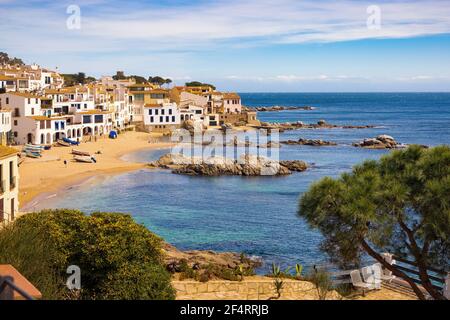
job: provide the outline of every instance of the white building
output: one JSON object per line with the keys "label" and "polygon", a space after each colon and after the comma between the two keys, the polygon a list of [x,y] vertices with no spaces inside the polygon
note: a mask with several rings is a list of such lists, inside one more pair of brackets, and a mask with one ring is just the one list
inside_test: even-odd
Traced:
{"label": "white building", "polygon": [[5,146],[0,146],[0,223],[7,223],[14,220],[18,211],[19,205],[18,197],[19,181],[18,158],[18,150]]}
{"label": "white building", "polygon": [[11,125],[12,127],[11,120],[11,111],[9,110],[5,110],[0,108],[0,145],[4,145],[3,146],[7,145],[8,140],[8,136],[11,131]]}
{"label": "white building", "polygon": [[180,127],[181,121],[180,112],[177,105],[174,103],[163,103],[161,104],[148,104],[144,105],[143,110],[144,125],[149,131],[164,132],[172,131]]}
{"label": "white building", "polygon": [[95,109],[92,101],[79,100],[74,97],[74,101],[66,101],[65,96],[61,100],[58,93],[50,98],[48,96],[38,96],[27,93],[9,92],[10,93],[0,94],[0,107],[12,111],[12,134],[14,141],[18,144],[24,144],[28,143],[37,144],[51,144],[62,138],[69,138],[78,141],[83,141],[83,138],[107,135],[112,128],[112,112]]}
{"label": "white building", "polygon": [[230,114],[235,113],[241,113],[242,111],[241,97],[238,94],[234,93],[224,93],[223,96],[223,109],[224,113]]}

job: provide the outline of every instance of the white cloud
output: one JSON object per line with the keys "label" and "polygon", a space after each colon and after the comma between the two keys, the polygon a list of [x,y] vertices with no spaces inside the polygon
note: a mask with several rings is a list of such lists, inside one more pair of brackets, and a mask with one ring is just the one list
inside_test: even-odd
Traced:
{"label": "white cloud", "polygon": [[[366,10],[374,1],[345,1],[281,0],[277,1],[261,0],[250,0],[245,3],[235,0],[167,7],[159,5],[133,6],[126,3],[119,4],[117,8],[100,0],[80,1],[82,17],[82,28],[78,31],[65,29],[65,23],[67,16],[64,5],[59,4],[46,7],[5,6],[2,10],[2,32],[0,39],[8,47],[18,51],[25,50],[51,52],[118,52],[132,50],[164,51],[211,49],[225,45],[242,46],[281,43],[332,42],[376,38],[403,38],[446,33],[450,33],[450,2],[437,0],[420,1],[416,0],[394,1],[390,3],[380,2],[382,17],[380,30],[369,30],[365,24],[368,17]],[[1,6],[6,0],[0,0]]]}
{"label": "white cloud", "polygon": [[287,83],[308,82],[341,81],[353,81],[357,80],[359,81],[364,80],[368,81],[373,79],[369,77],[354,76],[344,75],[328,75],[322,74],[314,76],[292,75],[287,75],[265,76],[257,76],[253,77],[249,76],[240,76],[234,75],[225,77],[227,80],[242,81],[252,81],[274,83],[272,82]]}

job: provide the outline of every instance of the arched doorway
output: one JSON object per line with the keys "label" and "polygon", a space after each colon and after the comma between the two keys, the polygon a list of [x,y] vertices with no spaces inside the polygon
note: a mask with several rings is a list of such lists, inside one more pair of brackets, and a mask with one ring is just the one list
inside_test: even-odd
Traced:
{"label": "arched doorway", "polygon": [[41,134],[40,144],[45,144],[45,135],[43,134]]}
{"label": "arched doorway", "polygon": [[90,127],[86,127],[84,128],[83,129],[83,135],[88,135],[92,134],[92,129]]}
{"label": "arched doorway", "polygon": [[51,138],[51,134],[49,133],[47,133],[46,142],[47,144],[51,144],[52,142]]}
{"label": "arched doorway", "polygon": [[27,136],[27,143],[31,144],[32,142],[33,144],[33,137],[32,133],[28,133]]}

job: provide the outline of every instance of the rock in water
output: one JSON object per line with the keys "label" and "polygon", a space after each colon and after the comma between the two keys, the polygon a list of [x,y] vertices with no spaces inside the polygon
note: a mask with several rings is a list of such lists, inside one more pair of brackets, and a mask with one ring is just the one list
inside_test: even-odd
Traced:
{"label": "rock in water", "polygon": [[289,161],[285,160],[287,161],[280,161],[280,164],[285,167],[289,169],[291,171],[302,172],[306,170],[307,170],[308,166],[307,165],[304,161],[295,160]]}
{"label": "rock in water", "polygon": [[294,145],[298,145],[317,146],[334,146],[338,145],[334,142],[326,141],[319,139],[304,139],[300,138],[298,141],[292,140],[282,141],[281,143],[283,144]]}
{"label": "rock in water", "polygon": [[380,135],[375,138],[364,139],[363,141],[356,143],[353,144],[353,146],[371,149],[391,149],[400,148],[404,147],[404,145],[399,143],[392,137],[388,135]]}
{"label": "rock in water", "polygon": [[178,154],[166,154],[157,161],[149,165],[155,167],[171,169],[173,173],[195,176],[214,176],[233,175],[250,176],[271,175],[275,176],[284,175],[289,175],[293,171],[300,172],[307,169],[307,164],[302,161],[276,161],[263,157],[259,157],[255,155],[244,155],[237,161],[223,157],[211,157],[205,160],[199,157],[193,157],[189,158]]}

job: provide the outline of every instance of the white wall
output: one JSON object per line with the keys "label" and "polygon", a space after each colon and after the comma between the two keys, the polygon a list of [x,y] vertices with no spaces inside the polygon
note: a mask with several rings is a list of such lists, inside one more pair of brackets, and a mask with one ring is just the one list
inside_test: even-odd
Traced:
{"label": "white wall", "polygon": [[159,107],[144,107],[144,125],[180,125],[180,113],[176,104],[174,103],[167,103]]}

